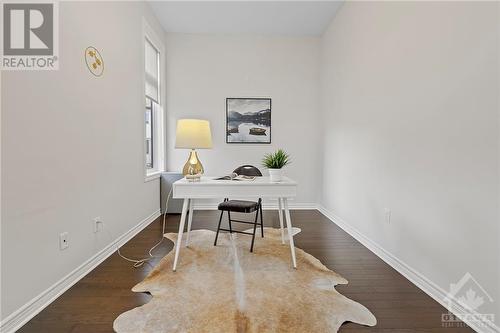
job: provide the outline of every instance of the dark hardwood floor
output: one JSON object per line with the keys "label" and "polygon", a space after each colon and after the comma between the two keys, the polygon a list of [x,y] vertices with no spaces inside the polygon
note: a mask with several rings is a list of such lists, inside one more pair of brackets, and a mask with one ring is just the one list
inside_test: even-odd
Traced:
{"label": "dark hardwood floor", "polygon": [[[293,225],[301,228],[302,232],[295,237],[295,245],[311,254],[323,262],[326,266],[342,275],[349,281],[349,285],[337,286],[337,290],[346,296],[365,305],[377,317],[378,323],[375,327],[367,327],[347,322],[341,327],[340,332],[348,333],[361,332],[391,332],[395,333],[416,332],[474,332],[468,328],[443,328],[441,324],[441,314],[447,312],[445,309],[320,213],[314,210],[292,211]],[[71,288],[18,331],[25,333],[59,332],[86,333],[113,332],[112,323],[119,314],[149,301],[151,295],[131,292],[131,288],[137,283],[141,281],[158,261],[156,260],[137,269],[115,253]],[[134,257],[143,257],[152,245],[156,243],[161,235],[161,219],[160,217],[122,248],[122,254]],[[215,229],[218,215],[217,211],[196,211],[193,220],[193,229]],[[264,211],[264,222],[266,226],[279,227],[277,213],[273,211]],[[169,232],[177,232],[179,215],[169,215],[167,219],[167,227]],[[165,254],[172,249],[173,245],[168,239],[157,249],[156,254]]]}

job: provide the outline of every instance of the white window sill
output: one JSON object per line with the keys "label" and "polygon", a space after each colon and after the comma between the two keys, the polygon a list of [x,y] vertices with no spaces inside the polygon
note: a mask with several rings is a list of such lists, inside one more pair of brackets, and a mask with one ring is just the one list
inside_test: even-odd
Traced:
{"label": "white window sill", "polygon": [[147,182],[160,178],[163,171],[152,171],[147,173],[145,177],[145,182]]}

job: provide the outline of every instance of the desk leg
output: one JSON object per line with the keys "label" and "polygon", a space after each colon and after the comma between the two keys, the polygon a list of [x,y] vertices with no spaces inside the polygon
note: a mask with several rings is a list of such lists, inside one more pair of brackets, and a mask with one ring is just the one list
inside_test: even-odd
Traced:
{"label": "desk leg", "polygon": [[289,241],[290,246],[293,265],[294,268],[298,268],[297,267],[294,244],[293,237],[293,233],[291,219],[288,204],[287,198],[283,198],[283,202],[285,211],[286,222],[288,231]]}
{"label": "desk leg", "polygon": [[176,271],[177,264],[179,256],[184,228],[187,210],[189,203],[190,199],[186,198],[185,197],[183,204],[182,212],[179,225],[179,228],[177,240],[175,254],[173,267],[173,271]]}
{"label": "desk leg", "polygon": [[282,202],[282,198],[278,198],[278,212],[280,225],[281,239],[282,244],[285,244],[284,235],[283,215],[283,209]]}
{"label": "desk leg", "polygon": [[192,226],[192,222],[194,211],[194,207],[193,209],[194,204],[194,200],[190,198],[189,203],[189,213],[188,218],[187,235],[186,242],[185,246],[187,247],[189,245],[191,226]]}

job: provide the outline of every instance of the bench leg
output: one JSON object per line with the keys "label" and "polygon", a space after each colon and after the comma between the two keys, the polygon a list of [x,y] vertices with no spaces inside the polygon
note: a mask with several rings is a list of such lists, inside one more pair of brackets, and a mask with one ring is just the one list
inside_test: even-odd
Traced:
{"label": "bench leg", "polygon": [[184,228],[187,211],[190,199],[186,198],[185,197],[183,204],[182,212],[179,225],[179,229],[177,239],[176,247],[173,266],[173,271],[176,271],[181,245]]}
{"label": "bench leg", "polygon": [[257,209],[255,217],[254,225],[253,229],[253,233],[252,238],[250,252],[253,252],[253,250],[255,238],[256,231],[258,218],[259,214],[259,209]]}
{"label": "bench leg", "polygon": [[221,211],[221,212],[218,224],[216,235],[214,243],[214,246],[216,246],[219,233],[222,219],[223,215],[223,212],[225,211]]}
{"label": "bench leg", "polygon": [[190,239],[190,233],[192,225],[192,221],[194,212],[194,201],[195,200],[191,199],[189,205],[189,211],[188,220],[187,233],[186,242],[185,246],[188,247]]}
{"label": "bench leg", "polygon": [[283,202],[285,211],[286,222],[288,231],[289,243],[291,251],[292,261],[294,269],[295,268],[297,268],[296,258],[294,245],[293,234],[291,219],[288,204],[287,198],[283,198]]}
{"label": "bench leg", "polygon": [[260,216],[261,232],[261,237],[264,237],[264,232],[263,227],[264,229],[263,222],[263,216],[262,201],[263,200],[259,199]]}
{"label": "bench leg", "polygon": [[281,239],[282,244],[285,244],[284,233],[283,216],[283,212],[282,199],[280,198],[278,198],[278,212],[280,225]]}

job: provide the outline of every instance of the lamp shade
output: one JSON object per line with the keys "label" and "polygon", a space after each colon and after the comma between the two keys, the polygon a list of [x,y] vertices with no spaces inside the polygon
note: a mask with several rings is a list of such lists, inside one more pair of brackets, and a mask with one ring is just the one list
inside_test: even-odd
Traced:
{"label": "lamp shade", "polygon": [[176,139],[175,148],[200,149],[206,148],[204,149],[212,148],[212,139],[211,134],[210,125],[209,121],[205,120],[193,119],[181,119],[177,121],[176,135]]}

